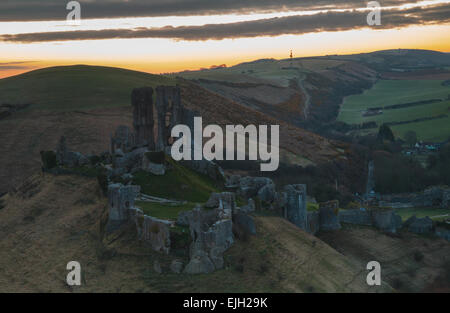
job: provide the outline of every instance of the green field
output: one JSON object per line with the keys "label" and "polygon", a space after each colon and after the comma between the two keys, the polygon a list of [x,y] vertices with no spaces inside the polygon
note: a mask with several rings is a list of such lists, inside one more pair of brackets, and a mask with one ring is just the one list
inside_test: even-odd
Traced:
{"label": "green field", "polygon": [[402,208],[394,210],[396,213],[401,216],[403,221],[405,221],[410,217],[414,215],[418,218],[422,218],[427,216],[434,220],[435,221],[442,221],[450,218],[450,209],[434,208]]}
{"label": "green field", "polygon": [[216,182],[208,177],[183,166],[169,157],[166,157],[167,165],[169,168],[164,176],[157,176],[141,170],[134,174],[133,184],[141,186],[141,192],[148,195],[175,200],[183,200],[195,203],[203,203],[208,200],[212,192],[218,192],[220,189]]}
{"label": "green field", "polygon": [[174,85],[177,80],[160,75],[154,75],[146,73],[116,68],[78,65],[76,66],[66,66],[41,69],[17,76],[6,78],[0,80],[0,103],[21,104],[32,104],[29,109],[58,110],[73,110],[123,106],[129,106],[132,88],[148,86],[155,87],[159,85]]}
{"label": "green field", "polygon": [[137,201],[135,204],[143,210],[144,214],[157,218],[164,219],[172,220],[176,220],[180,212],[192,210],[195,206],[195,203],[188,203],[181,205],[168,205],[141,201]]}
{"label": "green field", "polygon": [[[450,117],[426,121],[409,124],[399,125],[392,126],[391,128],[395,136],[399,137],[404,138],[405,133],[410,130],[416,131],[418,139],[428,141],[438,142],[447,140],[450,136]],[[448,115],[450,116],[450,111]]]}
{"label": "green field", "polygon": [[[415,120],[416,119],[434,117],[445,114],[449,115],[450,100],[447,99],[450,94],[450,86],[443,86],[441,80],[381,80],[370,89],[361,94],[347,97],[345,99],[337,120],[352,124],[358,124],[371,121],[377,122],[377,124]],[[438,119],[391,126],[395,135],[402,138],[407,131],[412,130],[416,132],[420,140],[426,140],[437,141],[446,140],[450,135],[450,120],[449,117]],[[426,104],[416,105],[403,108],[384,110],[383,114],[372,116],[363,117],[362,114],[367,108],[383,107],[391,105],[422,101],[433,99],[441,99],[445,101]],[[376,132],[375,128],[364,132]]]}

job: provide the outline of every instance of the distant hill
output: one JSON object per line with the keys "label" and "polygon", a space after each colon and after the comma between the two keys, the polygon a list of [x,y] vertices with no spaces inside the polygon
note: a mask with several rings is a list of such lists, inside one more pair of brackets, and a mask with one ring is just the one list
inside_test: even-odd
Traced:
{"label": "distant hill", "polygon": [[374,51],[376,52],[347,56],[351,59],[355,58],[360,61],[367,63],[378,70],[383,70],[388,71],[392,69],[415,69],[437,67],[443,67],[450,66],[450,54],[437,51],[416,49],[395,49],[389,50]]}
{"label": "distant hill", "polygon": [[331,57],[309,57],[278,60],[264,59],[239,64],[234,67],[178,73],[181,77],[192,80],[211,91],[251,108],[298,126],[313,125],[332,121],[337,117],[340,103],[344,96],[361,92],[365,89],[370,87],[376,79],[377,72],[361,62]]}
{"label": "distant hill", "polygon": [[46,68],[33,71],[20,75],[0,80],[0,104],[8,103],[13,105],[20,104],[31,104],[30,109],[63,110],[74,110],[126,106],[130,105],[130,96],[133,88],[145,86],[170,85],[175,84],[175,80],[161,75],[157,75],[117,68],[79,65],[66,66]]}
{"label": "distant hill", "polygon": [[[358,125],[370,119],[342,119],[342,109],[347,110],[346,98],[357,97],[381,80],[406,80],[403,85],[412,87],[394,91],[397,97],[407,99],[410,93],[418,93],[416,86],[420,79],[425,85],[443,83],[450,80],[450,54],[436,51],[411,49],[395,49],[348,55],[333,55],[276,60],[272,59],[264,59],[243,63],[227,68],[186,72],[179,73],[180,76],[193,81],[207,89],[255,110],[287,122],[322,134],[338,119],[345,122]],[[421,139],[428,140],[446,139],[450,134],[447,127],[448,121],[443,119],[448,113],[448,106],[443,102],[438,110],[427,110],[418,106],[404,111],[401,118],[387,121],[395,123],[416,120],[416,124],[396,126],[397,134],[402,137],[407,130],[417,130]],[[408,102],[407,100],[391,101],[388,91],[374,98],[380,102],[384,99],[389,100],[380,106]],[[442,127],[437,127],[434,132],[427,131],[431,123],[426,120],[430,117],[442,116],[439,121]],[[356,104],[350,108],[356,112],[365,110],[372,99],[366,100]],[[427,100],[435,98],[448,100],[448,95],[443,85],[440,93],[428,95]],[[417,82],[407,83],[411,79]],[[438,79],[442,82],[430,82]]]}

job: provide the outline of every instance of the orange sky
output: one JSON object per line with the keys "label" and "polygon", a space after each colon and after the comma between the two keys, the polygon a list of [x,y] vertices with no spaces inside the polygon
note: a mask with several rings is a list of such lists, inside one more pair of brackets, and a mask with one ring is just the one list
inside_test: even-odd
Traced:
{"label": "orange sky", "polygon": [[[161,73],[195,69],[221,64],[234,65],[238,63],[263,58],[287,58],[292,48],[295,57],[366,52],[385,49],[409,48],[414,49],[429,49],[450,53],[450,24],[413,26],[397,29],[378,30],[373,28],[346,31],[311,33],[300,35],[283,35],[279,36],[199,41],[177,41],[170,39],[159,39],[155,38],[96,40],[53,42],[23,43],[0,42],[0,79],[38,68],[59,65],[83,64],[121,67],[153,73]],[[67,26],[60,22],[0,22],[0,35],[29,32],[53,31],[63,29],[67,30]],[[167,25],[169,17],[165,18],[151,18],[119,19],[120,22],[131,27],[138,25],[155,26]],[[80,29],[102,29],[106,23],[112,25],[114,21],[102,20],[90,20],[81,25]],[[199,23],[198,19],[191,17],[172,19],[171,25],[193,25]],[[244,18],[241,16],[224,16],[221,21],[235,21]],[[202,23],[206,22],[214,17],[204,17]],[[250,17],[255,19],[261,17],[257,15]],[[10,62],[26,62],[10,64]]]}

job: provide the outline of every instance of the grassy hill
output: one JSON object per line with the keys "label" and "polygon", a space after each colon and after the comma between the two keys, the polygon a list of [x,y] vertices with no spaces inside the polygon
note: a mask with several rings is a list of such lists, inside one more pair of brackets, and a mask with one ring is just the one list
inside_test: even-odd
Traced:
{"label": "grassy hill", "polygon": [[388,71],[392,69],[404,69],[406,70],[423,68],[424,69],[436,67],[445,67],[450,65],[450,54],[432,50],[414,49],[391,49],[389,50],[383,50],[366,53],[347,55],[334,55],[322,57],[322,58],[342,60],[351,60],[364,63],[379,71]]}
{"label": "grassy hill", "polygon": [[77,65],[46,68],[7,78],[0,80],[0,103],[21,104],[31,104],[31,109],[59,110],[74,110],[126,106],[130,106],[130,96],[133,88],[145,86],[174,85],[176,80],[160,75],[156,75],[117,68],[93,66]]}
{"label": "grassy hill", "polygon": [[273,59],[263,59],[250,62],[241,63],[231,67],[226,67],[193,71],[187,71],[176,74],[187,79],[203,79],[236,83],[260,83],[273,84],[282,87],[288,87],[291,79],[296,79],[303,80],[307,73],[315,72],[333,68],[345,63],[347,61],[336,60],[330,59],[314,58],[296,58],[292,60],[288,59],[277,60]]}

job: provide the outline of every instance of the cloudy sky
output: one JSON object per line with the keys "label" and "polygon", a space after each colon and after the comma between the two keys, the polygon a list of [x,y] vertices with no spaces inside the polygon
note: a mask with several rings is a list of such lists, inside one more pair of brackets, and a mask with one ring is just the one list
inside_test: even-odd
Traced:
{"label": "cloudy sky", "polygon": [[380,0],[381,10],[381,26],[367,26],[367,1],[359,0],[124,0],[80,0],[81,10],[81,25],[70,25],[66,20],[68,12],[66,0],[0,0],[0,78],[47,66],[73,64],[85,64],[117,66],[156,73],[196,69],[222,63],[229,65],[261,58],[286,58],[292,48],[295,56],[305,56],[365,52],[384,49],[407,48],[429,49],[450,52],[450,0]]}

